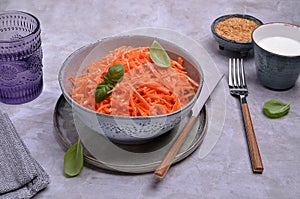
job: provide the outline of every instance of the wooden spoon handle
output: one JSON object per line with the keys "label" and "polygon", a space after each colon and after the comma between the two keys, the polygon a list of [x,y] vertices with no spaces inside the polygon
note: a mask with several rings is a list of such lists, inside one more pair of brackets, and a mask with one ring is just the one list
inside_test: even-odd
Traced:
{"label": "wooden spoon handle", "polygon": [[195,122],[197,117],[192,115],[188,122],[185,126],[182,131],[176,139],[169,150],[160,164],[154,172],[154,177],[159,180],[163,179],[172,163],[174,159],[185,140],[188,134],[193,126]]}
{"label": "wooden spoon handle", "polygon": [[252,169],[254,173],[262,173],[264,169],[260,153],[256,138],[256,137],[253,126],[248,105],[247,103],[242,103],[242,110],[244,121],[246,131],[246,135],[248,144],[249,151],[252,165]]}

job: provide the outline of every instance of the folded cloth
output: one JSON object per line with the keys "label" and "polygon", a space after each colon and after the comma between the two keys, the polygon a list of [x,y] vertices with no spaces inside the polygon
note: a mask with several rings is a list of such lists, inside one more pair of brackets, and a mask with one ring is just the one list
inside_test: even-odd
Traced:
{"label": "folded cloth", "polygon": [[48,175],[35,159],[30,155],[30,153],[18,134],[13,124],[7,114],[0,111],[0,199],[4,199],[31,198],[37,194],[38,192],[47,187],[50,181]]}

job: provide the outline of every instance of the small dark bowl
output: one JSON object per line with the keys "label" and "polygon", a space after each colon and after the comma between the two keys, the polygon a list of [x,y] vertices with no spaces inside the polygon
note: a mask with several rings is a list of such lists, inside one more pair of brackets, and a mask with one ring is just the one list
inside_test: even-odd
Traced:
{"label": "small dark bowl", "polygon": [[224,50],[224,49],[227,50],[238,52],[243,56],[245,56],[247,55],[249,51],[253,49],[253,43],[252,41],[248,42],[243,42],[226,38],[216,33],[215,28],[218,23],[230,18],[236,17],[245,19],[250,20],[255,22],[256,24],[261,25],[264,23],[258,19],[254,17],[249,15],[239,14],[232,14],[230,15],[225,15],[220,17],[215,20],[214,21],[211,26],[211,30],[214,37],[219,44],[219,49]]}

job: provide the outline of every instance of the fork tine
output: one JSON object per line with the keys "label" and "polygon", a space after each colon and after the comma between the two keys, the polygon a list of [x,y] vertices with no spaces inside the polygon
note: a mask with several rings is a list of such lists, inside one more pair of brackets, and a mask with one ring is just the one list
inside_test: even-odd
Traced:
{"label": "fork tine", "polygon": [[241,66],[239,58],[237,58],[236,61],[237,73],[236,71],[237,79],[237,84],[240,88],[241,84],[241,74],[240,76],[241,72],[240,74],[241,70],[240,71]]}
{"label": "fork tine", "polygon": [[237,59],[233,58],[233,65],[232,63],[233,67],[233,83],[236,88],[238,86],[237,81],[237,67],[236,60]]}
{"label": "fork tine", "polygon": [[244,66],[243,60],[242,58],[240,63],[241,65],[241,70],[242,82],[242,86],[245,87],[246,87],[246,81],[245,77]]}
{"label": "fork tine", "polygon": [[233,86],[232,75],[232,60],[230,57],[229,62],[229,66],[228,64],[229,68],[228,72],[229,70],[229,76],[228,83],[229,81],[229,86]]}

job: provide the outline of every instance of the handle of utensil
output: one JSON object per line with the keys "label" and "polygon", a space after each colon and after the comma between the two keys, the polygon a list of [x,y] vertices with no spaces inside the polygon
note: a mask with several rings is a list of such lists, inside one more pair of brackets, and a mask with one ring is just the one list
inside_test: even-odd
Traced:
{"label": "handle of utensil", "polygon": [[241,104],[245,127],[246,128],[246,132],[248,144],[252,166],[252,169],[254,173],[262,173],[264,169],[260,153],[256,138],[249,110],[248,106],[249,105],[245,102]]}
{"label": "handle of utensil", "polygon": [[159,180],[163,179],[170,167],[174,159],[186,138],[188,134],[193,126],[195,122],[197,117],[192,115],[188,122],[185,126],[182,131],[176,139],[169,150],[160,164],[154,172],[154,177]]}

